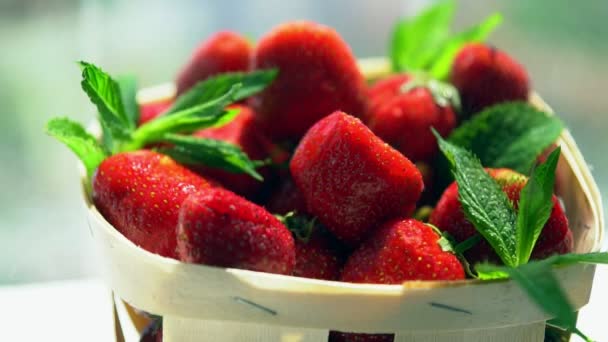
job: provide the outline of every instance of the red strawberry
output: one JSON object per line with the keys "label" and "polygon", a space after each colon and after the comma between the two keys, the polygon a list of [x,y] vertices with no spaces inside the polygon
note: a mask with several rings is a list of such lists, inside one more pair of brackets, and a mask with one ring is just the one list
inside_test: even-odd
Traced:
{"label": "red strawberry", "polygon": [[219,188],[214,188],[191,195],[182,205],[177,232],[178,239],[177,248],[179,259],[183,261],[223,267],[231,267],[264,272],[283,274],[292,274],[295,263],[295,251],[293,237],[287,228],[271,214],[263,208],[227,190]]}
{"label": "red strawberry", "polygon": [[412,76],[408,74],[395,74],[377,81],[368,89],[369,107],[370,112],[374,112],[380,106],[391,100],[393,98],[398,94],[400,89],[404,84],[412,79]]}
{"label": "red strawberry", "polygon": [[454,280],[465,279],[464,271],[456,256],[451,253],[442,250],[438,243],[440,236],[429,226],[419,221],[412,219],[397,219],[385,223],[368,238],[349,258],[342,272],[341,281],[360,283],[391,284],[398,284],[408,280]]}
{"label": "red strawberry", "polygon": [[342,110],[356,116],[363,116],[366,111],[366,86],[365,81],[357,66],[356,61],[349,47],[333,29],[313,22],[299,21],[279,26],[259,41],[254,56],[254,69],[279,68],[279,74],[272,84],[261,93],[251,99],[250,103],[256,112],[258,120],[273,139],[288,139],[295,140],[301,137],[315,122],[336,110]]}
{"label": "red strawberry", "polygon": [[140,107],[140,115],[139,119],[138,126],[140,126],[162,115],[166,111],[167,111],[174,101],[171,99],[162,100],[143,104]]}
{"label": "red strawberry", "polygon": [[304,199],[291,178],[288,178],[279,185],[277,190],[272,194],[265,206],[272,213],[284,215],[293,211],[300,213],[306,213],[306,206]]}
{"label": "red strawberry", "polygon": [[[271,152],[267,150],[272,145],[264,135],[254,120],[254,116],[252,110],[248,107],[241,105],[234,105],[227,108],[240,110],[239,114],[229,123],[221,127],[205,129],[194,133],[195,136],[205,138],[220,140],[234,144],[240,147],[251,160],[262,160],[268,158]],[[219,169],[206,168],[198,165],[195,169],[216,180],[228,189],[249,198],[255,195],[262,187],[263,183],[246,174],[241,174],[233,173]],[[267,167],[260,171],[266,179],[269,173]]]}
{"label": "red strawberry", "polygon": [[472,43],[464,46],[456,56],[451,70],[450,81],[459,90],[464,112],[468,114],[473,114],[487,107],[501,102],[521,100],[526,102],[530,88],[527,71],[516,61],[504,52],[490,46],[480,43]]}
{"label": "red strawberry", "polygon": [[100,165],[93,178],[93,200],[98,210],[114,227],[135,244],[151,252],[168,257],[176,257],[175,251],[176,243],[175,229],[178,222],[178,211],[184,200],[193,193],[209,188],[210,184],[203,178],[177,163],[168,157],[152,151],[135,151],[116,154],[105,159]]}
{"label": "red strawberry", "polygon": [[[473,226],[465,217],[458,196],[458,187],[454,181],[444,192],[430,218],[430,223],[453,236],[456,241],[461,242],[478,233]],[[531,259],[543,259],[552,254],[563,254],[571,251],[573,247],[573,240],[572,233],[568,227],[568,222],[563,210],[556,196],[553,196],[553,207],[551,215],[544,227],[532,253]],[[526,177],[514,171],[507,169],[488,169],[488,173],[499,182],[504,191],[517,209],[520,193],[527,181]],[[495,262],[501,261],[486,241],[480,241],[477,245],[464,253],[471,264],[487,260]]]}
{"label": "red strawberry", "polygon": [[190,59],[180,72],[176,81],[177,95],[182,94],[200,81],[217,74],[226,72],[247,71],[249,67],[252,47],[251,43],[244,37],[238,33],[227,31],[223,31],[214,34],[196,48]]}
{"label": "red strawberry", "polygon": [[350,245],[356,245],[372,229],[388,218],[407,215],[412,212],[423,188],[422,177],[417,168],[404,156],[377,137],[358,119],[341,112],[335,112],[314,125],[303,138],[296,150],[290,164],[291,173],[296,184],[304,197],[309,212],[317,217],[336,237]]}
{"label": "red strawberry", "polygon": [[296,262],[293,275],[300,277],[330,280],[337,280],[344,260],[344,249],[338,241],[326,231],[324,227],[313,218],[312,219],[304,215],[291,212],[283,216],[278,216],[281,221],[287,226],[294,236],[296,252]]}
{"label": "red strawberry", "polygon": [[[342,272],[341,281],[360,283],[391,284],[399,284],[408,280],[459,280],[465,278],[464,269],[455,255],[442,250],[438,243],[440,236],[429,226],[419,221],[411,219],[396,219],[386,223],[377,230],[350,256]],[[387,334],[356,334],[332,332],[334,336],[332,341],[393,341],[393,335]]]}
{"label": "red strawberry", "polygon": [[456,117],[449,102],[439,104],[427,86],[413,86],[415,80],[403,75],[395,75],[377,83],[374,87],[379,89],[369,91],[379,98],[370,97],[372,105],[367,123],[371,130],[382,139],[413,161],[430,161],[438,151],[437,141],[431,130],[432,126],[443,136],[448,135],[456,125]]}
{"label": "red strawberry", "polygon": [[295,239],[296,257],[296,262],[293,274],[294,276],[328,280],[337,280],[340,274],[340,270],[343,262],[342,254],[339,247],[339,243],[329,234],[316,228],[308,240]]}

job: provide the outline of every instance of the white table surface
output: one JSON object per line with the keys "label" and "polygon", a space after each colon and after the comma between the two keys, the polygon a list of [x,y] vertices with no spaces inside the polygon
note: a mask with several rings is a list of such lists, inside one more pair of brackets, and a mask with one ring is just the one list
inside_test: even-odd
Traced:
{"label": "white table surface", "polygon": [[[1,325],[0,334],[2,341],[59,341],[68,342],[75,341],[104,342],[113,341],[113,321],[110,294],[101,281],[97,279],[76,280],[18,286],[0,287],[0,319]],[[608,341],[608,277],[608,266],[598,266],[590,302],[579,314],[579,329],[597,341]],[[577,337],[571,341],[581,341]]]}

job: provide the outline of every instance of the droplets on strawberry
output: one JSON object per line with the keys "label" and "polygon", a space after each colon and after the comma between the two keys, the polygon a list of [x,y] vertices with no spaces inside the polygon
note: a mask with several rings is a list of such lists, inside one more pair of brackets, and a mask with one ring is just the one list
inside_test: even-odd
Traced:
{"label": "droplets on strawberry", "polygon": [[168,257],[176,258],[175,250],[176,246],[175,229],[178,222],[178,211],[184,200],[192,194],[207,189],[211,186],[206,180],[173,160],[169,157],[152,151],[135,151],[116,154],[105,159],[100,165],[93,178],[93,201],[104,218],[126,237],[137,245],[148,251]]}
{"label": "droplets on strawberry", "polygon": [[377,137],[358,119],[342,112],[335,112],[315,124],[307,133],[301,141],[295,152],[290,164],[291,174],[306,203],[307,211],[316,216],[334,235],[347,244],[355,246],[375,227],[388,218],[410,215],[423,189],[422,177],[417,168],[404,156]]}
{"label": "droplets on strawberry", "polygon": [[276,218],[263,208],[225,189],[216,188],[192,194],[184,201],[179,214],[179,223],[177,227],[177,252],[179,259],[186,262],[203,264],[212,266],[229,267],[287,275],[292,274],[295,263],[295,251],[293,237],[287,228]]}

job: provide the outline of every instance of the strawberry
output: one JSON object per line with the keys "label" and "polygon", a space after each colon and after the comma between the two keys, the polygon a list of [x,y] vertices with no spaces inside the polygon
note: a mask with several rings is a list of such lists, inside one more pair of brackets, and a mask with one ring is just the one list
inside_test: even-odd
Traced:
{"label": "strawberry", "polygon": [[100,165],[93,178],[93,200],[98,210],[114,227],[135,244],[149,251],[163,256],[175,258],[176,239],[175,231],[178,221],[178,209],[186,198],[196,192],[210,187],[210,183],[204,179],[168,157],[152,151],[137,151],[120,153],[106,158]]}
{"label": "strawberry", "polygon": [[181,261],[224,267],[231,267],[264,272],[283,274],[292,274],[295,263],[295,251],[293,237],[287,228],[276,218],[263,208],[227,190],[219,188],[213,188],[190,195],[181,207],[177,229],[177,254]]}
{"label": "strawberry", "polygon": [[172,106],[173,100],[171,99],[162,100],[143,104],[140,107],[140,114],[138,124],[140,126],[160,116]]}
{"label": "strawberry", "polygon": [[[465,278],[464,269],[455,255],[442,249],[438,243],[440,236],[429,226],[413,219],[395,219],[384,224],[369,237],[348,259],[343,269],[340,281],[359,283],[392,284],[398,284],[410,280],[460,280]],[[332,332],[334,338],[329,341],[393,341],[393,334],[356,334],[337,332]]]}
{"label": "strawberry", "polygon": [[[212,139],[225,141],[239,146],[251,160],[262,160],[268,158],[271,151],[267,151],[272,145],[264,135],[255,121],[253,113],[249,107],[242,105],[233,105],[228,107],[230,109],[239,109],[240,111],[236,118],[224,126],[205,129],[194,133],[197,137]],[[238,174],[219,169],[211,169],[196,165],[195,170],[203,174],[216,180],[228,189],[235,192],[240,195],[250,198],[260,191],[263,183],[246,174]],[[265,178],[269,175],[269,169],[265,168],[260,171]]]}
{"label": "strawberry", "polygon": [[283,216],[276,215],[288,228],[294,234],[296,257],[296,261],[293,273],[294,276],[309,278],[329,280],[337,280],[343,263],[345,251],[342,245],[330,234],[326,230],[315,218],[310,218],[305,215],[290,212]]}
{"label": "strawberry", "polygon": [[306,203],[307,211],[316,216],[339,239],[352,246],[357,245],[369,231],[388,218],[407,215],[412,212],[423,189],[422,175],[409,160],[372,133],[359,119],[338,111],[317,122],[304,136],[296,150],[290,163],[291,174]]}
{"label": "strawberry", "polygon": [[[454,182],[445,190],[430,217],[430,223],[442,230],[449,233],[457,242],[461,242],[477,234],[476,228],[465,218],[458,196],[458,185]],[[554,254],[563,254],[572,251],[573,245],[572,233],[568,226],[568,221],[562,208],[556,196],[553,196],[553,208],[551,214],[542,231],[532,253],[531,259],[542,259]],[[501,185],[503,190],[516,209],[518,205],[520,193],[527,181],[527,177],[509,169],[487,169],[488,173]],[[464,254],[470,262],[474,263],[488,260],[497,263],[501,261],[486,241],[481,241]]]}
{"label": "strawberry", "polygon": [[293,211],[300,213],[306,213],[306,206],[302,195],[291,178],[288,178],[282,182],[270,197],[265,206],[272,213],[284,215]]}
{"label": "strawberry", "polygon": [[363,116],[366,112],[366,86],[364,78],[357,66],[356,61],[349,47],[333,29],[316,23],[305,21],[296,21],[279,26],[260,40],[254,52],[254,69],[279,68],[279,75],[267,89],[252,98],[250,102],[260,123],[271,138],[281,140],[298,140],[316,121],[337,110],[342,110],[356,116]]}
{"label": "strawberry", "polygon": [[394,219],[384,224],[373,233],[348,259],[341,275],[341,281],[360,283],[391,284],[398,284],[408,280],[459,280],[465,277],[463,268],[455,255],[449,252],[443,251],[438,242],[440,236],[428,225],[413,219]]}
{"label": "strawberry", "polygon": [[527,100],[530,89],[529,80],[526,70],[516,61],[504,52],[493,47],[480,43],[471,43],[464,46],[455,57],[450,74],[450,81],[459,91],[461,98],[464,112],[470,115],[478,112],[486,107],[499,103],[508,101]]}
{"label": "strawberry", "polygon": [[200,81],[217,74],[227,72],[244,71],[248,70],[252,51],[252,45],[247,39],[238,33],[227,31],[222,31],[216,33],[200,44],[196,49],[188,62],[179,73],[176,81],[177,95],[180,95]]}
{"label": "strawberry", "polygon": [[343,258],[338,242],[329,234],[319,229],[315,229],[312,234],[308,239],[295,239],[296,258],[296,262],[293,274],[295,276],[309,278],[329,280],[337,280],[339,276]]}
{"label": "strawberry", "polygon": [[437,141],[431,130],[432,126],[443,136],[447,136],[456,125],[456,116],[449,101],[437,102],[434,89],[422,83],[418,84],[418,80],[404,75],[395,75],[382,80],[372,87],[370,91],[372,103],[367,124],[372,131],[382,139],[413,161],[431,161],[438,151]]}

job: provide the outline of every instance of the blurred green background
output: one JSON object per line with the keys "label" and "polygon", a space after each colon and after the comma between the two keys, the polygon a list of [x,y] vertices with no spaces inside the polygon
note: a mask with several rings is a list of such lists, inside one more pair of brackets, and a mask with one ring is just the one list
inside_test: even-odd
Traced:
{"label": "blurred green background", "polygon": [[[79,0],[0,0],[0,284],[19,283],[82,277],[95,274],[95,255],[81,200],[76,159],[67,149],[43,134],[44,123],[52,116],[66,115],[84,122],[92,120],[94,112],[79,87],[79,72],[74,62],[82,59],[95,62],[114,74],[134,73],[143,87],[171,80],[196,44],[212,32],[222,29],[234,29],[257,38],[277,24],[292,19],[310,19],[335,27],[351,45],[356,55],[362,57],[386,54],[388,35],[397,17],[415,13],[432,1],[299,0],[241,1]],[[604,24],[608,16],[608,1],[592,0],[575,2],[566,0],[494,1],[460,1],[454,29],[461,29],[498,10],[504,14],[505,22],[491,38],[492,43],[507,51],[527,67],[535,88],[566,122],[580,146],[606,199],[608,191],[608,114],[608,97],[605,93],[608,76],[608,26]]]}

